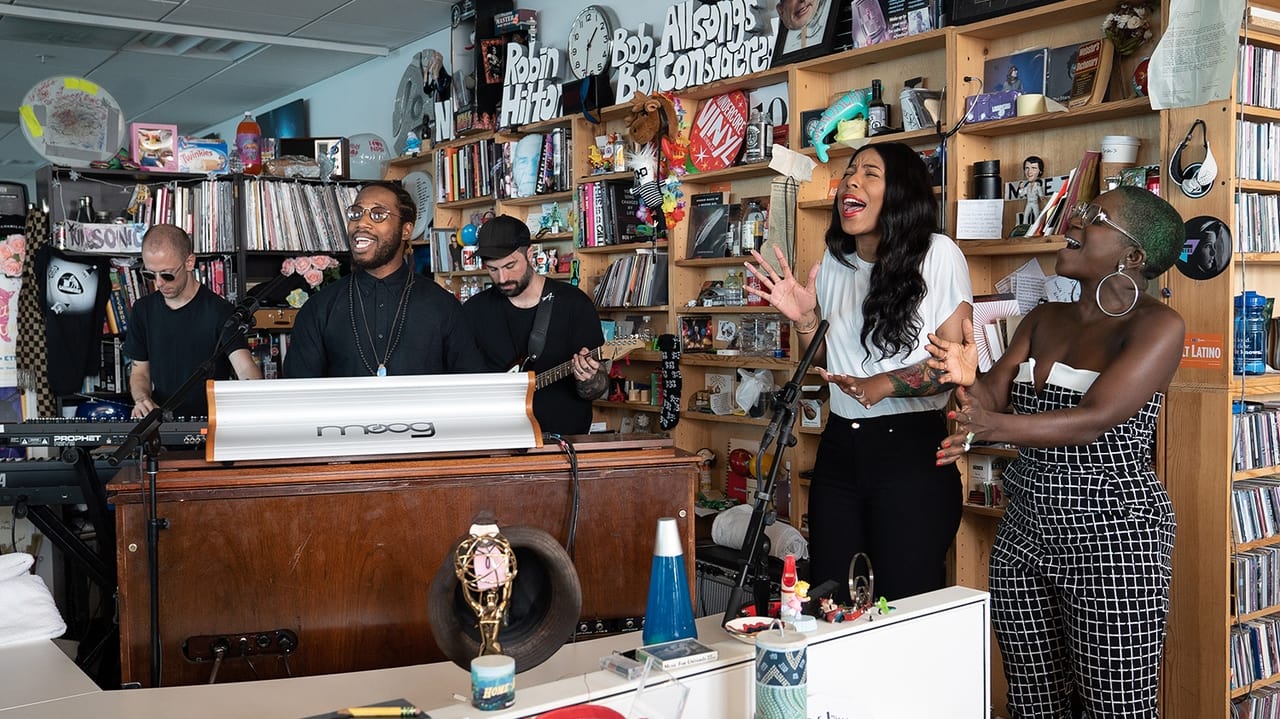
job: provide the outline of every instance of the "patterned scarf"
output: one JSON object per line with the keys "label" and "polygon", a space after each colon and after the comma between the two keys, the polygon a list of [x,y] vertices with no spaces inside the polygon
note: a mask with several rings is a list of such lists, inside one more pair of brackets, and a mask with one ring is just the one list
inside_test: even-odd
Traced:
{"label": "patterned scarf", "polygon": [[48,216],[38,208],[28,212],[25,225],[27,248],[23,263],[22,283],[19,296],[18,335],[16,344],[17,378],[19,388],[36,391],[36,417],[57,417],[56,401],[49,387],[47,369],[48,365],[44,311],[39,292],[40,283],[35,273],[36,257],[49,240]]}

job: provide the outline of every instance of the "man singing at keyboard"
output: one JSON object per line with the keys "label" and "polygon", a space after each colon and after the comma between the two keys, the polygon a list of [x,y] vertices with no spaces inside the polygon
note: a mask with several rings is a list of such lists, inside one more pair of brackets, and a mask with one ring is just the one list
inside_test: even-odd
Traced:
{"label": "man singing at keyboard", "polygon": [[[227,320],[235,311],[235,307],[199,282],[193,274],[196,260],[190,236],[181,227],[161,223],[150,228],[144,236],[142,248],[143,277],[154,284],[155,291],[138,299],[133,306],[123,351],[132,361],[129,382],[134,404],[132,416],[141,418],[166,401],[196,369],[213,355]],[[262,371],[254,361],[242,332],[232,330],[235,336],[229,341],[225,355],[218,358],[209,377],[216,380],[230,379],[232,368],[239,379],[263,379]],[[203,382],[192,386],[173,409],[173,417],[202,418],[208,414],[206,391]]]}

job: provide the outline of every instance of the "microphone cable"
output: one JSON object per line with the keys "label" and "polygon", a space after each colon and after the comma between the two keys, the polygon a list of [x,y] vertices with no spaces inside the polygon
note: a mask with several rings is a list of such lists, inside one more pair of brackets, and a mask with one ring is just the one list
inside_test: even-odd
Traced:
{"label": "microphone cable", "polygon": [[573,481],[572,490],[573,497],[568,514],[568,534],[564,540],[564,549],[568,554],[568,558],[573,559],[573,545],[577,540],[577,515],[582,504],[582,494],[581,483],[577,474],[577,453],[571,442],[554,432],[547,432],[543,437],[555,442],[568,458],[568,470]]}

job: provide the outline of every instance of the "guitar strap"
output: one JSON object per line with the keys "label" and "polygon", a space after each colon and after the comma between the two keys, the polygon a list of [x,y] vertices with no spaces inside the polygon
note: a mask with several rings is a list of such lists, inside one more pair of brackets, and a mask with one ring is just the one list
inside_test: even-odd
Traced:
{"label": "guitar strap", "polygon": [[554,296],[554,291],[548,290],[541,299],[536,312],[533,325],[528,342],[526,367],[531,367],[537,360],[545,346]]}

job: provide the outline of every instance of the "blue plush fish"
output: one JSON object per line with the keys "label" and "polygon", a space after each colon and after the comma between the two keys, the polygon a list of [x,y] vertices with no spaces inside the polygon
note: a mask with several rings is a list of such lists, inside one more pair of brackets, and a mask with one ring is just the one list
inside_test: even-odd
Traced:
{"label": "blue plush fish", "polygon": [[811,125],[810,138],[819,160],[825,164],[828,160],[828,150],[829,146],[824,140],[837,126],[839,122],[846,121],[858,116],[867,117],[867,98],[864,90],[853,90],[846,94],[826,109],[820,116],[816,122]]}

